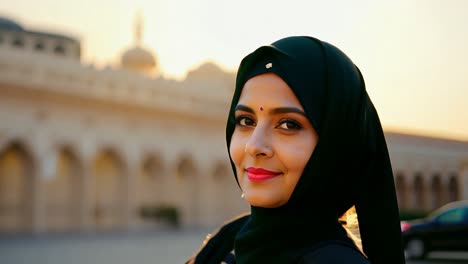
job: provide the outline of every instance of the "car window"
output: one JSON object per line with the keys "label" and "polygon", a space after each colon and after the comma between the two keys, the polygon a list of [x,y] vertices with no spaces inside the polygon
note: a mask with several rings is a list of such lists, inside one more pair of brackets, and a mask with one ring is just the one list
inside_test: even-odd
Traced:
{"label": "car window", "polygon": [[436,220],[439,222],[448,224],[451,223],[455,223],[462,222],[464,219],[465,212],[464,208],[453,208],[455,209],[451,209],[443,213],[436,217]]}

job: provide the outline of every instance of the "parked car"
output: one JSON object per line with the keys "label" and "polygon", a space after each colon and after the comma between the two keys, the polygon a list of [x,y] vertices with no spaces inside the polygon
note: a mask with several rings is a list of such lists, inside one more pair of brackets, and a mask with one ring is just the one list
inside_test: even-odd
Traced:
{"label": "parked car", "polygon": [[406,257],[414,259],[420,259],[426,257],[428,252],[437,250],[450,251],[468,251],[468,200],[464,201],[459,201],[450,203],[434,211],[424,218],[401,222],[401,226]]}

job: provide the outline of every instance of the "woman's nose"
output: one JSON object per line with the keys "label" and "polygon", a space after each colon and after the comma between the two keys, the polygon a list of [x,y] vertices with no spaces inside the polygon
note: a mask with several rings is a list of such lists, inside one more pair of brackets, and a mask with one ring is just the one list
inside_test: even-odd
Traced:
{"label": "woman's nose", "polygon": [[263,156],[267,157],[271,157],[274,153],[271,144],[270,133],[264,128],[258,125],[250,135],[250,137],[246,143],[245,148],[245,152],[253,157]]}

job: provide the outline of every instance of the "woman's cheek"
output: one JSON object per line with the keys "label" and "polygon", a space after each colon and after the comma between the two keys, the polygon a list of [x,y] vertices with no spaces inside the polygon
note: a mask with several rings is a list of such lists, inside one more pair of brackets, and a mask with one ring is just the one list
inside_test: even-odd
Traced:
{"label": "woman's cheek", "polygon": [[236,132],[234,132],[234,134],[232,136],[229,150],[230,152],[231,158],[237,168],[239,164],[242,159],[242,155],[244,154],[244,150],[242,147],[242,145]]}

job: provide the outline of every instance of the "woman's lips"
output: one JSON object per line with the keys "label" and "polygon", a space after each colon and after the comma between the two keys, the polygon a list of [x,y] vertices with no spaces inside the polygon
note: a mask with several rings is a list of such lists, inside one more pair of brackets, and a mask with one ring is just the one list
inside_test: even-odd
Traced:
{"label": "woman's lips", "polygon": [[262,168],[258,168],[250,167],[246,169],[249,180],[255,182],[259,182],[270,179],[279,175],[283,173],[279,172],[270,171]]}

